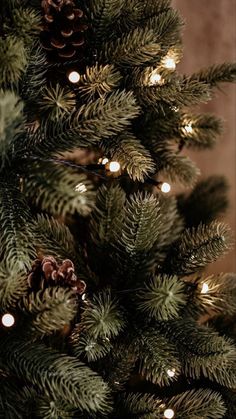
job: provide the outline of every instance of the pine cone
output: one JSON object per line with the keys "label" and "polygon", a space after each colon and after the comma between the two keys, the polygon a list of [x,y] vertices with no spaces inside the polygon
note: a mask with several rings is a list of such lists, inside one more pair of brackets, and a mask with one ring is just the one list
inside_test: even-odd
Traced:
{"label": "pine cone", "polygon": [[34,289],[43,289],[49,286],[59,285],[60,286],[71,287],[75,292],[79,294],[83,294],[86,288],[85,282],[77,278],[74,272],[74,264],[68,259],[64,260],[60,266],[53,256],[47,256],[42,260],[38,259],[34,261],[31,272],[28,277],[28,282],[30,287]]}
{"label": "pine cone", "polygon": [[58,61],[76,57],[81,49],[84,45],[85,41],[84,33],[88,28],[86,17],[81,9],[77,8],[73,0],[43,0],[41,4],[43,11],[43,30],[40,35],[42,47],[47,50],[52,59]]}

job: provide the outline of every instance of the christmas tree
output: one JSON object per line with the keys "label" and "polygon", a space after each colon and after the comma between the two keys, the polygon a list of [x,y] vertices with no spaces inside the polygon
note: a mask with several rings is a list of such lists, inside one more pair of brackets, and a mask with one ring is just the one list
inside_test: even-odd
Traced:
{"label": "christmas tree", "polygon": [[[234,321],[236,312],[236,275],[229,273],[208,276],[203,269],[227,252],[234,243],[228,226],[218,219],[227,207],[227,185],[223,177],[215,176],[198,181],[199,170],[186,154],[187,148],[206,149],[213,147],[222,129],[222,121],[214,115],[196,113],[194,106],[212,99],[219,83],[236,81],[236,64],[225,63],[201,70],[191,75],[182,75],[175,69],[182,56],[181,32],[184,22],[169,0],[5,0],[1,3],[0,64],[0,256],[0,418],[40,418],[181,419],[236,418],[236,350]],[[170,192],[171,184],[181,184],[187,191],[176,196]]]}

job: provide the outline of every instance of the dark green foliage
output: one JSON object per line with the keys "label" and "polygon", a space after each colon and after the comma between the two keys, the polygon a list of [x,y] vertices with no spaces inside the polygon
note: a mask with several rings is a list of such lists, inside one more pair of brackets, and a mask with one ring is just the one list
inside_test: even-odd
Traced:
{"label": "dark green foliage", "polygon": [[18,302],[27,292],[28,287],[26,274],[23,269],[22,271],[17,264],[15,265],[10,262],[10,264],[0,264],[0,303],[1,311],[10,310],[16,307]]}
{"label": "dark green foliage", "polygon": [[17,141],[20,141],[19,137],[22,132],[23,128],[23,115],[22,111],[23,107],[21,102],[19,102],[19,98],[12,92],[8,91],[4,93],[0,90],[0,116],[1,120],[0,137],[0,171],[2,171],[6,165],[8,165],[13,156],[14,152],[14,147],[17,143]]}
{"label": "dark green foliage", "polygon": [[183,282],[179,281],[177,276],[170,277],[166,276],[156,276],[150,281],[145,283],[145,287],[138,294],[138,303],[137,301],[138,309],[151,317],[157,320],[168,320],[174,318],[179,317],[179,311],[186,303],[185,288]]}
{"label": "dark green foliage", "polygon": [[91,215],[90,228],[91,233],[91,237],[94,243],[99,246],[108,245],[114,240],[114,234],[117,228],[119,221],[121,221],[121,212],[123,208],[125,200],[125,194],[123,190],[118,186],[112,185],[109,188],[104,185],[99,188],[97,195],[96,206]]}
{"label": "dark green foliage", "polygon": [[230,248],[232,241],[230,231],[227,225],[219,222],[213,222],[206,226],[201,224],[195,229],[186,229],[183,233],[180,238],[174,246],[173,251],[166,261],[171,271],[180,275],[186,274],[190,274],[212,262],[224,254]]}
{"label": "dark green foliage", "polygon": [[96,296],[84,310],[82,316],[82,326],[86,329],[88,334],[94,338],[95,340],[99,337],[104,339],[113,337],[118,335],[124,327],[125,323],[122,311],[118,307],[118,301],[112,297],[109,290],[105,290]]}
{"label": "dark green foliage", "polygon": [[0,86],[5,88],[12,85],[17,82],[18,82],[26,66],[27,59],[24,44],[22,40],[10,36],[4,39],[0,37],[0,54],[1,58],[0,69]]}
{"label": "dark green foliage", "polygon": [[236,384],[235,367],[236,369],[236,348],[231,340],[223,337],[209,327],[204,326],[200,326],[191,320],[184,319],[176,320],[162,325],[168,338],[175,343],[179,349],[184,372],[188,376],[197,379],[199,379],[202,375],[210,379],[230,388],[235,388]]}
{"label": "dark green foliage", "polygon": [[227,194],[229,187],[227,181],[223,176],[211,176],[197,183],[190,195],[180,195],[178,198],[178,207],[183,216],[188,227],[197,226],[202,222],[206,224],[212,221],[225,212],[229,204]]}
{"label": "dark green foliage", "polygon": [[55,401],[62,402],[89,412],[95,412],[98,410],[104,413],[110,411],[109,394],[107,386],[103,380],[94,372],[75,358],[57,352],[41,343],[31,343],[30,346],[25,342],[18,339],[10,339],[10,341],[5,340],[1,341],[0,352],[7,366],[15,373],[19,375],[22,379],[30,381],[34,385],[35,385],[44,393]]}
{"label": "dark green foliage", "polygon": [[30,326],[34,332],[38,333],[41,335],[48,335],[62,329],[72,321],[76,314],[77,310],[76,298],[75,293],[71,290],[58,287],[53,287],[36,292],[38,293],[31,293],[22,300],[21,308],[30,318]]}
{"label": "dark green foliage", "polygon": [[76,173],[72,176],[71,170],[61,165],[60,162],[58,164],[46,163],[40,161],[31,165],[31,172],[25,180],[24,189],[26,196],[42,209],[47,211],[54,215],[64,215],[67,213],[73,213],[78,212],[84,215],[88,215],[94,205],[95,198],[95,194],[92,183],[90,182],[85,174],[80,174]]}
{"label": "dark green foliage", "polygon": [[155,170],[155,165],[150,153],[130,131],[125,131],[116,137],[105,144],[105,154],[111,153],[112,160],[117,160],[120,164],[122,169],[127,171],[131,179],[140,181],[144,182],[145,178],[148,174],[152,174]]}
{"label": "dark green foliage", "polygon": [[69,259],[76,260],[76,254],[74,238],[71,233],[69,229],[66,225],[61,223],[52,217],[40,214],[32,223],[32,227],[35,240],[37,248],[41,251],[46,255],[49,254],[55,257],[62,259],[71,258]]}
{"label": "dark green foliage", "polygon": [[30,261],[35,255],[34,245],[32,241],[32,232],[29,226],[30,217],[30,213],[23,195],[20,191],[17,183],[14,178],[15,174],[13,172],[9,174],[9,179],[3,178],[0,179],[0,229],[1,235],[0,239],[1,253],[1,260],[10,265],[13,264],[22,270],[30,266]]}
{"label": "dark green foliage", "polygon": [[[170,385],[171,382],[176,379],[180,373],[181,367],[178,357],[177,349],[164,337],[156,332],[155,329],[150,329],[137,336],[133,350],[136,351],[140,362],[139,369],[140,372],[145,379],[161,386]],[[169,375],[170,371],[174,371],[174,378]]]}
{"label": "dark green foliage", "polygon": [[[228,273],[228,274],[211,275],[206,277],[200,275],[190,281],[192,283],[197,287],[193,299],[192,304],[196,307],[197,311],[203,314],[207,314],[211,317],[227,314],[231,316],[236,312],[236,275]],[[188,309],[191,313],[192,309],[192,305],[188,305]],[[207,284],[207,292],[204,291],[204,286],[205,288]]]}
{"label": "dark green foliage", "polygon": [[[179,130],[180,137],[183,142],[185,147],[190,148],[204,149],[213,147],[215,145],[217,137],[222,133],[222,121],[218,118],[213,115],[208,114],[204,114],[196,115],[187,114],[183,115],[181,123]],[[188,127],[192,128],[191,132],[187,132]]]}
{"label": "dark green foliage", "polygon": [[224,63],[222,64],[216,65],[203,69],[198,72],[194,73],[191,77],[192,80],[194,80],[207,83],[214,87],[223,82],[234,82],[236,79],[236,64],[234,63]]}
{"label": "dark green foliage", "polygon": [[[213,88],[221,82],[235,81],[235,64],[223,64],[186,76],[176,73],[176,66],[184,53],[181,39],[182,19],[167,0],[99,0],[64,2],[60,11],[58,2],[30,0],[5,0],[0,3],[0,123],[0,335],[0,417],[4,419],[103,419],[163,419],[170,408],[176,419],[235,419],[236,357],[235,335],[236,287],[235,274],[205,276],[201,269],[229,250],[231,241],[228,227],[214,220],[227,206],[225,181],[220,177],[213,177],[199,183],[188,195],[168,196],[162,192],[161,183],[167,180],[190,187],[194,186],[200,172],[193,162],[181,152],[184,147],[201,149],[212,148],[222,130],[221,120],[212,115],[196,114],[189,107],[211,100]],[[81,44],[80,29],[86,33],[78,55],[55,63],[53,53],[41,49],[39,33],[58,11],[60,15],[55,32],[62,24],[60,40]],[[120,171],[113,174],[103,157],[120,162]],[[81,26],[71,33],[68,29],[82,12]],[[10,327],[2,316],[7,313],[14,316],[16,322]],[[77,71],[80,76],[77,83],[71,83],[70,71]]]}
{"label": "dark green foliage", "polygon": [[86,74],[82,78],[81,82],[81,86],[79,86],[79,91],[81,95],[87,99],[93,99],[99,97],[103,97],[119,86],[121,79],[121,75],[113,65],[107,65],[103,66],[96,64],[95,66],[86,68]]}
{"label": "dark green foliage", "polygon": [[52,86],[44,88],[41,93],[41,97],[38,102],[40,108],[42,113],[45,114],[45,117],[51,120],[58,120],[71,112],[75,109],[76,102],[74,93],[69,90],[70,89],[63,88],[58,84],[54,87]]}

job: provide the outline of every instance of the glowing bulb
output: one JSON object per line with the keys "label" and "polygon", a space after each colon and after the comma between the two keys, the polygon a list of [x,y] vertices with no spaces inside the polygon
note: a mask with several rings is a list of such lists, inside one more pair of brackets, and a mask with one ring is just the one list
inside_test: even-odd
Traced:
{"label": "glowing bulb", "polygon": [[175,60],[174,59],[170,57],[166,57],[164,60],[163,64],[165,68],[171,70],[175,70],[176,66]]}
{"label": "glowing bulb", "polygon": [[87,191],[87,190],[86,186],[82,183],[80,183],[76,185],[75,190],[77,192],[83,193]]}
{"label": "glowing bulb", "polygon": [[15,319],[13,315],[9,313],[2,315],[2,322],[3,326],[8,327],[12,327],[14,325],[15,321]]}
{"label": "glowing bulb", "polygon": [[118,172],[120,170],[120,166],[119,162],[113,161],[109,163],[109,170],[112,172]]}
{"label": "glowing bulb", "polygon": [[170,378],[171,376],[171,378],[175,376],[175,369],[171,369],[173,370],[167,370],[167,373]]}
{"label": "glowing bulb", "polygon": [[174,416],[174,411],[171,409],[166,409],[164,412],[164,417],[167,419],[172,419]]}
{"label": "glowing bulb", "polygon": [[69,81],[72,83],[78,83],[78,82],[80,79],[80,74],[76,71],[71,71],[68,76]]}
{"label": "glowing bulb", "polygon": [[156,70],[152,72],[149,78],[149,85],[153,86],[154,85],[159,84],[159,85],[163,84],[164,81],[161,75],[160,75]]}
{"label": "glowing bulb", "polygon": [[108,157],[107,159],[106,157],[102,159],[102,163],[103,165],[107,164],[109,160],[108,161]]}
{"label": "glowing bulb", "polygon": [[207,283],[203,283],[201,292],[202,294],[206,294],[209,290],[209,287]]}
{"label": "glowing bulb", "polygon": [[171,187],[169,183],[165,182],[164,182],[161,187],[161,191],[164,193],[169,193],[171,189]]}
{"label": "glowing bulb", "polygon": [[188,123],[187,126],[186,124],[184,128],[186,132],[191,134],[192,132],[193,134],[193,128],[191,123]]}

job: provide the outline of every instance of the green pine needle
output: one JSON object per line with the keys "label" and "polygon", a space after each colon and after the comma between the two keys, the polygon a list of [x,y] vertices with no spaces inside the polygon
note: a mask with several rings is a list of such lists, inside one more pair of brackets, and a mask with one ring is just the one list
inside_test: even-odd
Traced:
{"label": "green pine needle", "polygon": [[10,86],[18,82],[24,71],[26,66],[27,60],[26,53],[23,41],[21,39],[17,39],[11,36],[4,38],[0,38],[0,54],[1,58],[0,67],[0,86],[5,87],[9,85]]}
{"label": "green pine needle", "polygon": [[41,93],[41,97],[38,102],[41,112],[52,121],[58,120],[71,113],[75,110],[76,100],[75,95],[72,91],[67,88],[62,87],[57,83],[55,87],[51,86],[44,88]]}
{"label": "green pine needle", "polygon": [[138,295],[137,307],[140,311],[157,320],[167,320],[179,317],[179,312],[182,307],[187,303],[185,292],[185,286],[183,282],[179,280],[177,276],[169,277],[165,275],[163,276],[160,275],[153,278],[150,282],[146,282],[145,286],[142,291],[139,292]]}

